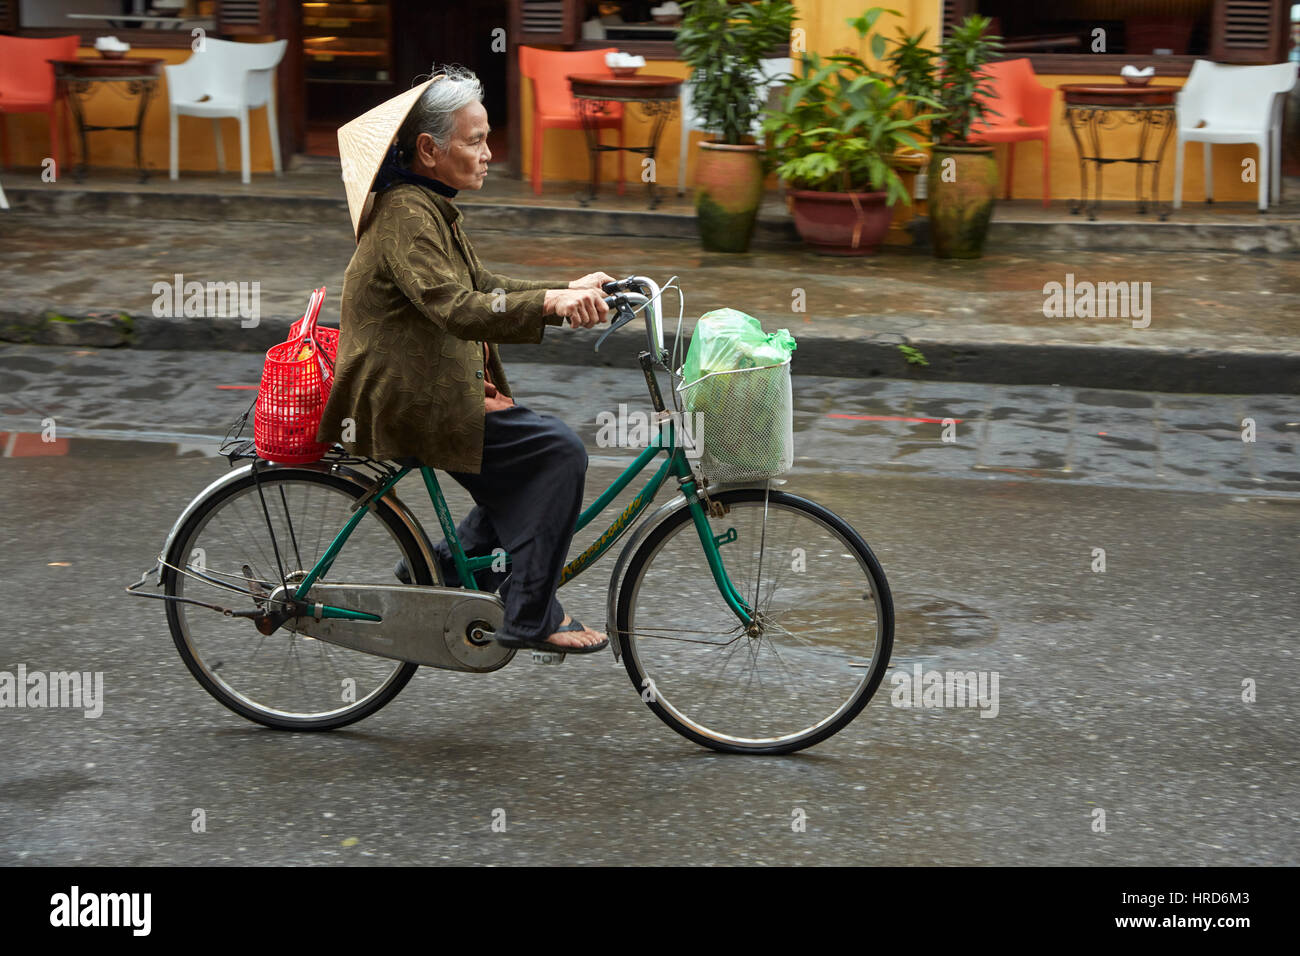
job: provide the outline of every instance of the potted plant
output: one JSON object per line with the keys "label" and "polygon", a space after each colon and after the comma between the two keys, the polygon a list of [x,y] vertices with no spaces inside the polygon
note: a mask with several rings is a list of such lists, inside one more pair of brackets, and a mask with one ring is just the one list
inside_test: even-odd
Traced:
{"label": "potted plant", "polygon": [[763,0],[734,6],[726,0],[692,0],[684,5],[685,15],[675,41],[685,63],[691,68],[691,101],[702,125],[714,138],[701,143],[696,170],[696,200],[697,220],[703,247],[709,251],[742,252],[747,251],[762,198],[763,170],[754,136],[763,106],[762,94],[766,81],[760,64],[773,48],[788,41],[795,10],[790,0]]}
{"label": "potted plant", "polygon": [[[930,100],[909,94],[850,50],[823,58],[812,52],[802,58],[802,75],[789,86],[782,109],[770,112],[763,126],[768,136],[770,161],[776,163],[776,173],[787,183],[796,229],[816,252],[834,255],[864,255],[876,252],[888,231],[896,202],[909,205],[912,199],[900,176],[920,148],[925,124],[940,114],[925,112]],[[874,7],[849,22],[863,40],[885,10]],[[870,40],[873,55],[879,59],[884,53],[885,39],[876,33]]]}
{"label": "potted plant", "polygon": [[[901,28],[894,48],[886,58],[892,69],[893,81],[904,94],[929,101],[934,91],[938,52],[924,45],[926,30],[915,36],[908,36]],[[928,152],[917,151],[899,155],[898,170],[904,185],[913,201],[910,206],[896,207],[894,223],[901,226],[917,215],[927,216],[927,202],[923,188],[929,157]],[[925,121],[921,133],[928,146],[932,137],[929,121]],[[912,116],[918,109],[916,103],[909,103],[905,108]],[[938,106],[931,101],[930,110]]]}
{"label": "potted plant", "polygon": [[991,81],[981,70],[1001,49],[1000,38],[986,34],[991,22],[988,18],[972,14],[955,27],[939,48],[940,69],[936,70],[933,58],[925,56],[920,37],[902,36],[889,57],[903,88],[937,101],[943,114],[930,123],[934,142],[926,181],[933,254],[947,258],[975,258],[981,256],[996,196],[997,170],[992,146],[970,142],[972,127],[993,111],[986,103],[996,97]]}

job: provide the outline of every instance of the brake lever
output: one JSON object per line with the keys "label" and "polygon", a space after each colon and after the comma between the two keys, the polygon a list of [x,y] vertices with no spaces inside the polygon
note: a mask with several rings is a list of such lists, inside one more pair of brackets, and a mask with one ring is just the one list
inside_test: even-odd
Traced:
{"label": "brake lever", "polygon": [[620,328],[636,318],[636,314],[631,308],[625,300],[620,299],[618,304],[619,312],[619,317],[613,322],[608,330],[595,342],[594,351],[598,352],[602,343],[612,334]]}

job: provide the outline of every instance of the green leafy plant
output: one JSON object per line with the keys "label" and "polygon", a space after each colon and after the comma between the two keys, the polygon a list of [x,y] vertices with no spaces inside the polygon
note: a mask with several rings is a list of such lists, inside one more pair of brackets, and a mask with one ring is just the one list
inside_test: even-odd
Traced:
{"label": "green leafy plant", "polygon": [[760,62],[776,47],[787,42],[795,16],[793,3],[783,0],[763,0],[734,6],[726,0],[693,0],[683,5],[685,14],[677,35],[676,45],[685,63],[692,68],[691,101],[705,129],[717,137],[718,142],[734,145],[752,141],[752,131],[758,123],[763,106],[759,93],[765,82]]}
{"label": "green leafy plant", "polygon": [[916,365],[925,367],[929,365],[928,361],[920,350],[910,345],[901,344],[896,347],[904,357],[908,364]]}
{"label": "green leafy plant", "polygon": [[[910,94],[851,51],[825,57],[810,52],[802,57],[802,72],[788,88],[781,109],[769,112],[763,126],[768,138],[769,164],[775,165],[777,174],[796,188],[837,192],[886,191],[888,204],[912,201],[897,172],[899,151],[919,151],[927,123],[941,115],[923,110],[936,104],[926,96]],[[870,32],[881,14],[898,12],[873,7],[859,17],[848,20],[863,41],[870,34],[869,44],[874,57],[884,57],[886,38]]]}
{"label": "green leafy plant", "polygon": [[923,45],[927,30],[922,30],[919,34],[909,35],[900,28],[898,37],[885,59],[892,69],[895,85],[906,95],[933,100],[937,85],[938,51]]}
{"label": "green leafy plant", "polygon": [[988,101],[996,98],[991,78],[981,72],[984,66],[999,55],[1002,48],[1001,37],[986,34],[992,22],[989,18],[974,14],[966,18],[943,40],[937,52],[923,45],[925,31],[912,37],[900,30],[894,46],[886,58],[895,71],[896,81],[906,93],[937,103],[941,114],[930,125],[931,134],[938,142],[963,143],[969,141],[972,126],[998,111],[988,106]]}
{"label": "green leafy plant", "polygon": [[[925,36],[928,31],[923,29],[919,34],[910,35],[900,28],[893,47],[885,58],[892,69],[894,82],[901,91],[922,101],[938,104],[934,99],[938,84],[938,51],[925,45]],[[939,109],[940,115],[932,121],[927,121],[917,133],[932,141],[935,137],[935,126],[941,129],[946,113]],[[909,104],[908,108],[913,116],[917,110],[916,104]]]}

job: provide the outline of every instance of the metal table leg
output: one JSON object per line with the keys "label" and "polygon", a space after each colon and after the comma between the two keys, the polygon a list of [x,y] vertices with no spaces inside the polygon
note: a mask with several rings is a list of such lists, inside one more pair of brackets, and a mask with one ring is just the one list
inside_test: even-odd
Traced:
{"label": "metal table leg", "polygon": [[83,98],[87,97],[92,85],[84,81],[66,80],[64,84],[65,94],[76,124],[80,149],[79,161],[73,164],[73,173],[75,181],[79,183],[83,182],[88,160],[87,127],[85,119]]}
{"label": "metal table leg", "polygon": [[597,124],[600,117],[607,114],[609,101],[578,97],[579,113],[588,146],[592,172],[589,190],[574,197],[583,207],[596,199],[599,180],[599,161],[602,153],[623,151],[641,155],[651,161],[652,175],[645,179],[648,188],[649,208],[653,209],[662,201],[657,190],[657,146],[666,123],[677,111],[678,102],[676,98],[670,99],[620,100],[619,102],[639,104],[647,119],[651,120],[651,130],[648,144],[643,146],[610,146],[599,143],[600,129]]}
{"label": "metal table leg", "polygon": [[580,192],[575,197],[581,206],[585,206],[597,199],[599,176],[599,166],[601,153],[612,147],[604,147],[599,140],[601,131],[598,125],[600,117],[609,113],[607,101],[577,98],[580,119],[587,143],[591,173],[589,190],[585,196]]}
{"label": "metal table leg", "polygon": [[140,180],[142,184],[148,182],[149,172],[143,161],[142,154],[142,131],[144,119],[148,106],[157,86],[157,81],[152,79],[137,81],[132,81],[128,86],[129,91],[138,94],[138,103],[134,128],[134,139],[136,166],[140,173]]}
{"label": "metal table leg", "polygon": [[1176,123],[1176,114],[1174,110],[1154,110],[1147,113],[1149,122],[1158,125],[1163,125],[1163,131],[1152,164],[1152,206],[1161,221],[1167,220],[1171,210],[1168,204],[1159,204],[1159,171],[1170,135]]}
{"label": "metal table leg", "polygon": [[1078,214],[1085,204],[1087,192],[1087,165],[1083,147],[1077,132],[1076,124],[1083,121],[1079,110],[1066,105],[1065,110],[1065,121],[1076,147],[1080,173],[1080,198],[1073,202],[1069,210],[1071,214]]}

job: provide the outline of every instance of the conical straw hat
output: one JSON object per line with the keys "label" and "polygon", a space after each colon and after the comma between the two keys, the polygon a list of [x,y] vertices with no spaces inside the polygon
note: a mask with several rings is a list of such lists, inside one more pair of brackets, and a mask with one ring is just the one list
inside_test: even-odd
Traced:
{"label": "conical straw hat", "polygon": [[342,174],[349,211],[354,230],[354,237],[359,237],[360,226],[375,179],[400,128],[410,111],[427,88],[442,77],[436,76],[379,105],[339,128],[338,137]]}

